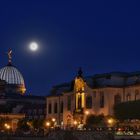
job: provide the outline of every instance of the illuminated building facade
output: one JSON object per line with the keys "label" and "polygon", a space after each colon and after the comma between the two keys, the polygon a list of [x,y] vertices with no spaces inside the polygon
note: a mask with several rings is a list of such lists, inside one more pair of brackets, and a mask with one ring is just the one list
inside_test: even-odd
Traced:
{"label": "illuminated building facade", "polygon": [[114,105],[123,102],[134,100],[139,100],[140,98],[140,74],[139,72],[129,73],[115,72],[103,74],[100,74],[92,76],[87,77],[83,77],[82,72],[81,68],[76,77],[72,82],[56,86],[53,88],[51,94],[46,98],[47,104],[47,108],[46,112],[47,112],[46,119],[52,118],[56,118],[57,124],[65,126],[72,126],[76,123],[79,123],[84,124],[87,116],[90,114],[94,114],[97,115],[102,114],[106,116],[109,115],[113,115],[113,109]]}

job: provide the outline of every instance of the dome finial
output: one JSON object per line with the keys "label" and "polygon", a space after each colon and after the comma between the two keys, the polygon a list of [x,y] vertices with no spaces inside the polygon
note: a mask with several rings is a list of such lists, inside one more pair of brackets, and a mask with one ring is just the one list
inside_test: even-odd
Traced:
{"label": "dome finial", "polygon": [[9,49],[8,53],[7,51],[8,59],[9,64],[13,63],[12,62],[12,49]]}

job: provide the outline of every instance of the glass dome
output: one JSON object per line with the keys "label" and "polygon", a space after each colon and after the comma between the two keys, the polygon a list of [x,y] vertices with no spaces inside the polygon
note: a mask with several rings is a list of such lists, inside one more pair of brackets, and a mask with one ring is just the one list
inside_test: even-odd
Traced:
{"label": "glass dome", "polygon": [[24,80],[22,75],[17,68],[12,65],[13,64],[8,64],[8,65],[0,69],[0,78],[1,80],[5,80],[8,85],[10,85],[15,86],[20,88],[20,90],[17,91],[20,91],[21,89],[22,94],[25,92],[25,85]]}

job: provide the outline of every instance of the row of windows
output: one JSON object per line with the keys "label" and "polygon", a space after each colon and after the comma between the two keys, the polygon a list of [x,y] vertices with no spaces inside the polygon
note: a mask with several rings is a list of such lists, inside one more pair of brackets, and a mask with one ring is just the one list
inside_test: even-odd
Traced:
{"label": "row of windows", "polygon": [[[86,99],[86,108],[88,109],[92,108],[93,100],[92,101],[92,96],[87,96]],[[102,91],[100,94],[100,107],[103,108],[104,106],[104,94]],[[68,96],[67,99],[67,110],[70,111],[71,109],[71,99],[72,101],[71,96]],[[82,100],[81,99],[80,97],[79,99],[80,95],[78,98],[78,106],[80,106],[80,107],[78,107],[80,110],[81,105]],[[96,96],[95,94],[94,98]]]}
{"label": "row of windows", "polygon": [[[100,108],[104,108],[105,102],[104,92],[100,92],[100,96],[99,103]],[[86,108],[88,109],[92,108],[92,96],[87,96],[86,99]],[[116,95],[114,97],[114,104],[117,104],[121,102],[121,97],[122,96]]]}
{"label": "row of windows", "polygon": [[[105,99],[104,92],[100,92],[99,95],[100,95],[99,98],[99,104],[100,108],[104,108],[105,103]],[[86,108],[88,109],[92,108],[93,102],[92,96],[87,96],[86,99]],[[120,95],[118,94],[114,96],[114,104],[118,104],[121,103],[121,99],[122,100]],[[72,96],[67,96],[67,110],[70,111],[71,109],[71,104]],[[58,113],[58,107],[57,103],[54,103],[54,113]],[[50,103],[48,107],[48,113],[51,114],[52,112],[52,104]],[[135,99],[136,101],[139,97],[139,92],[137,89],[135,92]],[[128,93],[126,96],[126,101],[130,101],[131,99],[131,94]],[[63,113],[63,102],[61,102],[60,111],[60,113]],[[96,92],[94,92],[93,97],[96,98]]]}
{"label": "row of windows", "polygon": [[[56,101],[54,104],[53,112],[52,109],[52,105],[53,104],[49,103],[48,108],[48,112],[49,114],[53,113],[54,110],[54,113],[58,113],[58,103]],[[60,113],[63,113],[63,102],[61,102],[60,105]]]}
{"label": "row of windows", "polygon": [[[129,92],[126,96],[126,101],[128,101],[132,100],[131,94]],[[140,99],[139,95],[140,95],[139,93],[135,93],[134,100],[136,100]]]}

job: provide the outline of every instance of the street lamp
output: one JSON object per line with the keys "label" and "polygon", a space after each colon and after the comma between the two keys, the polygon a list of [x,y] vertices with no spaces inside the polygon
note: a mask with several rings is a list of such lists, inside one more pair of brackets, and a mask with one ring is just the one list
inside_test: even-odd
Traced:
{"label": "street lamp", "polygon": [[74,128],[76,129],[78,124],[78,122],[76,120],[72,123],[74,124]]}
{"label": "street lamp", "polygon": [[57,120],[54,118],[52,118],[52,121],[55,122]]}
{"label": "street lamp", "polygon": [[77,121],[74,121],[74,122],[75,127],[78,123]]}
{"label": "street lamp", "polygon": [[85,114],[88,115],[89,115],[89,111],[85,111]]}
{"label": "street lamp", "polygon": [[5,123],[4,126],[8,131],[7,131],[9,135],[9,129],[10,131],[11,127],[9,124]]}
{"label": "street lamp", "polygon": [[114,126],[116,122],[116,120],[112,118],[109,118],[107,121],[108,125],[110,126]]}
{"label": "street lamp", "polygon": [[5,123],[4,125],[7,130],[9,130],[11,127],[9,124]]}
{"label": "street lamp", "polygon": [[50,122],[46,122],[46,126],[49,127],[50,126]]}
{"label": "street lamp", "polygon": [[108,121],[108,124],[112,125],[114,121],[111,117],[110,119],[108,119],[107,123]]}

